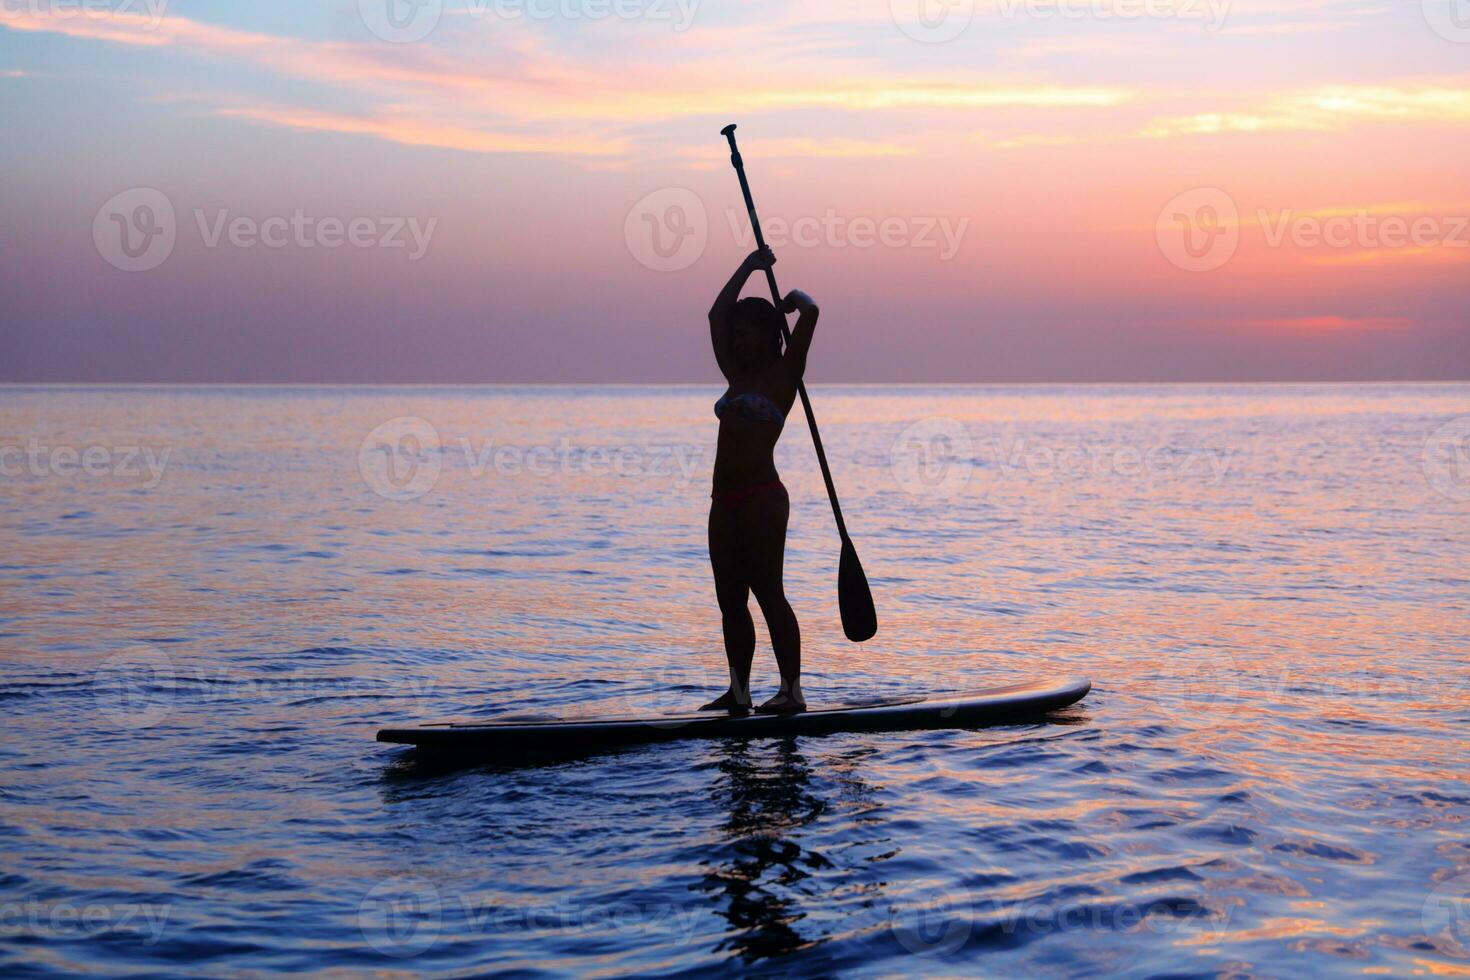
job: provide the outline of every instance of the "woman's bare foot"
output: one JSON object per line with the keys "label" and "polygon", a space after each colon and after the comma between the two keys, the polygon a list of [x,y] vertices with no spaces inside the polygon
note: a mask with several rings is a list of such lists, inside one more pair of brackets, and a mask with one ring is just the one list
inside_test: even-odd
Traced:
{"label": "woman's bare foot", "polygon": [[745,712],[751,710],[751,701],[748,694],[742,696],[732,688],[718,698],[707,704],[701,706],[700,711],[718,711]]}
{"label": "woman's bare foot", "polygon": [[783,690],[757,708],[757,713],[780,714],[796,713],[805,711],[807,706],[799,691],[794,693]]}

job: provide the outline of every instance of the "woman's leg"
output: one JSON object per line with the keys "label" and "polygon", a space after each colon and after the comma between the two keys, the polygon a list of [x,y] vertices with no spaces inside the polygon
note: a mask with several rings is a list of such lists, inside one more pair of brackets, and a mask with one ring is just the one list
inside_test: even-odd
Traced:
{"label": "woman's leg", "polygon": [[738,516],[731,508],[712,502],[708,528],[709,551],[721,616],[724,641],[730,675],[730,688],[724,695],[701,708],[715,710],[750,705],[749,680],[755,645],[755,631],[748,607],[749,589]]}
{"label": "woman's leg", "polygon": [[760,606],[768,628],[781,677],[780,692],[761,707],[768,710],[799,710],[805,707],[800,685],[801,661],[801,642],[799,624],[784,594],[784,550],[789,514],[789,500],[784,490],[756,494],[745,509],[747,539],[750,543],[750,586]]}

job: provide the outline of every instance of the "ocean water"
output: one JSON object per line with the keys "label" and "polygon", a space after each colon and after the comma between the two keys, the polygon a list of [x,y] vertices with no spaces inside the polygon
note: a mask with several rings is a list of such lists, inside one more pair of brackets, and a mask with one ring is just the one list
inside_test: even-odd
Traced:
{"label": "ocean water", "polygon": [[[876,595],[881,632],[861,647],[842,640],[835,600],[837,541],[804,425],[793,418],[777,455],[793,501],[787,588],[804,630],[807,698],[994,685],[1037,674],[1088,674],[1095,690],[1082,704],[1037,723],[987,729],[674,744],[450,769],[372,740],[381,726],[538,708],[653,712],[686,708],[718,691],[726,679],[704,543],[716,388],[0,388],[0,854],[0,969],[9,976],[89,972],[216,976],[274,972],[468,974],[1234,975],[1461,974],[1470,973],[1470,675],[1470,385],[1315,386],[819,387],[812,392],[847,517]],[[774,689],[775,665],[767,647],[756,656],[756,696]]]}

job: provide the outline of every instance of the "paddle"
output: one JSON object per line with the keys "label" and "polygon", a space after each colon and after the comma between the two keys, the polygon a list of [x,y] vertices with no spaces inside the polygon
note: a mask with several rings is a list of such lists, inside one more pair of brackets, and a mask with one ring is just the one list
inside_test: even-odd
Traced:
{"label": "paddle", "polygon": [[[848,640],[861,643],[875,635],[877,627],[876,614],[868,582],[846,528],[811,405],[804,384],[798,379],[797,388],[805,413],[841,540],[838,583],[839,605],[843,628]],[[757,245],[762,250],[766,246],[734,135],[736,124],[731,124],[720,131],[728,140],[731,151],[731,161],[737,173]],[[765,272],[773,302],[779,311],[782,306],[782,298],[771,267],[767,266]],[[783,312],[780,322],[785,341],[790,344],[791,336]]]}

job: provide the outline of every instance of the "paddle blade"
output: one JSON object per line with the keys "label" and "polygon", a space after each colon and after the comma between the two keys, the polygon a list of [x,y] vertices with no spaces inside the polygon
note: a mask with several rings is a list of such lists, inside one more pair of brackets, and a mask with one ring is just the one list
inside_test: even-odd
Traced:
{"label": "paddle blade", "polygon": [[838,586],[840,614],[845,635],[851,642],[863,642],[874,636],[877,630],[876,613],[868,583],[854,547],[849,539],[844,538],[840,557]]}

